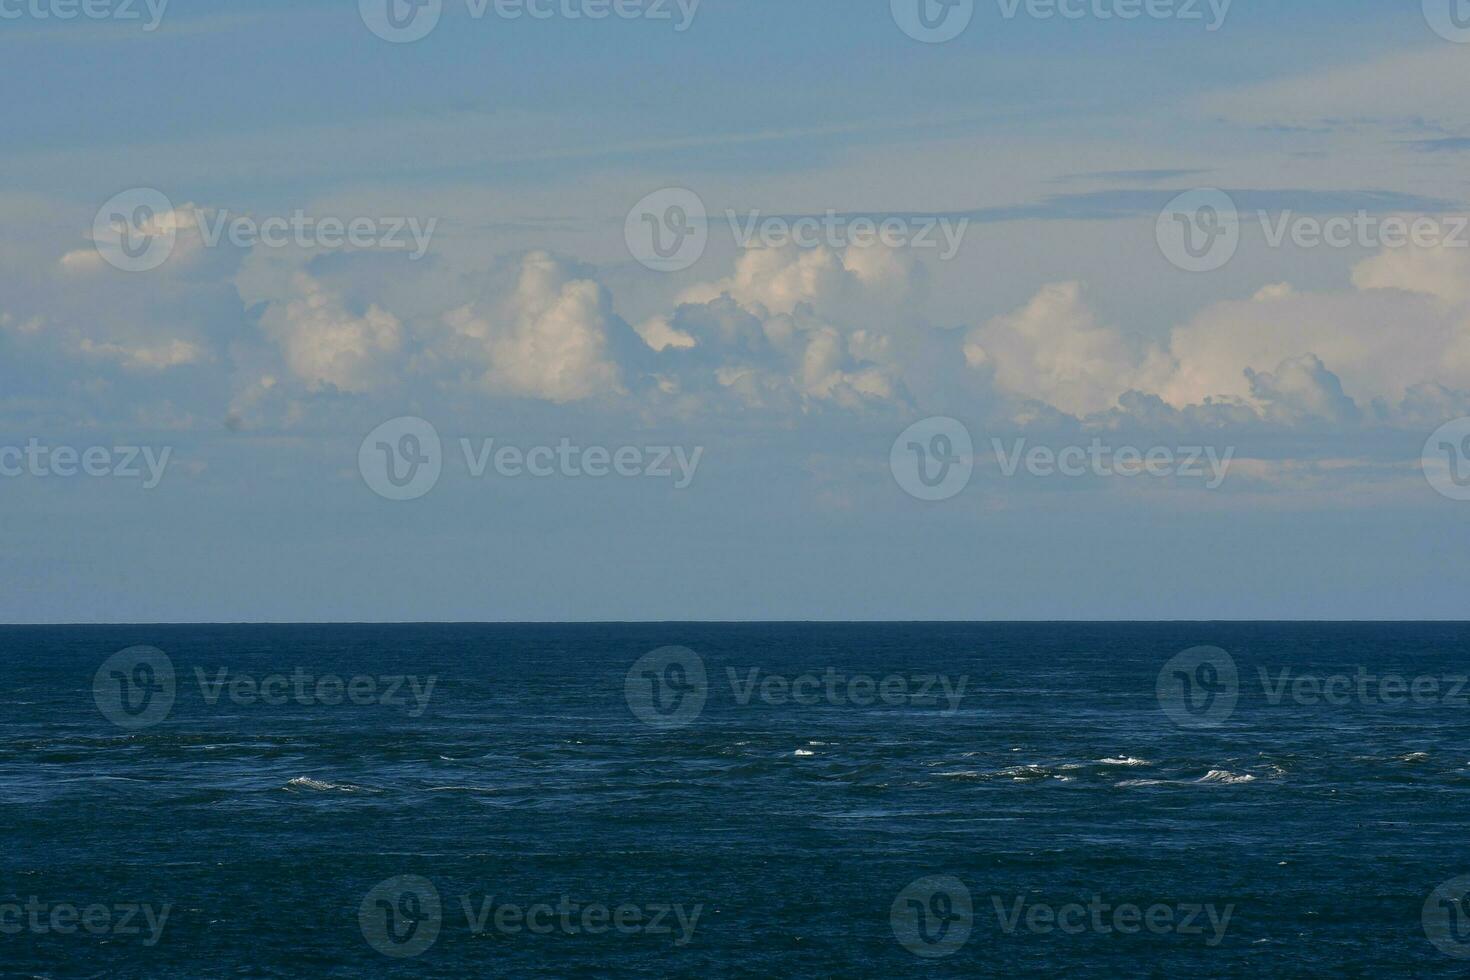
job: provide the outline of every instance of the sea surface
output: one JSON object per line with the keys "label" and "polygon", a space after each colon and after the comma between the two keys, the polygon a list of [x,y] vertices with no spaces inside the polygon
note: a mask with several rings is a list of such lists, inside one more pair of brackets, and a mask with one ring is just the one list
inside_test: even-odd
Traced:
{"label": "sea surface", "polygon": [[0,627],[0,975],[8,977],[429,977],[1356,976],[1463,976],[1469,966],[1470,791],[1470,628],[1462,624],[1235,624],[804,624]]}

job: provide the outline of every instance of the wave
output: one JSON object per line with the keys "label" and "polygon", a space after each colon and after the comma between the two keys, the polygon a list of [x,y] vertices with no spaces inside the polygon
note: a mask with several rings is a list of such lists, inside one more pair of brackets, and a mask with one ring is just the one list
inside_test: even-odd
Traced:
{"label": "wave", "polygon": [[1237,774],[1226,770],[1212,769],[1204,776],[1194,782],[1203,783],[1229,785],[1251,782],[1256,780],[1256,776],[1249,774]]}
{"label": "wave", "polygon": [[317,792],[366,793],[375,793],[380,791],[348,783],[336,783],[303,776],[290,779],[283,788],[289,791],[297,791],[308,790]]}
{"label": "wave", "polygon": [[1180,779],[1132,779],[1120,781],[1115,785],[1119,788],[1130,788],[1159,786],[1236,785],[1250,783],[1257,780],[1256,775],[1236,773],[1222,769],[1210,769],[1204,776],[1194,780]]}
{"label": "wave", "polygon": [[1045,766],[1032,764],[1003,768],[992,775],[999,777],[1008,777],[1015,780],[1036,779],[1046,778],[1052,774]]}

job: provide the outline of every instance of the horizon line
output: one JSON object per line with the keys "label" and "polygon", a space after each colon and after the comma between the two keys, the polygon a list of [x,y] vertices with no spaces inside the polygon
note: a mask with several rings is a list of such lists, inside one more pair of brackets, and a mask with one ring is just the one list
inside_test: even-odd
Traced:
{"label": "horizon line", "polygon": [[753,625],[1149,625],[1211,625],[1215,624],[1306,625],[1363,625],[1470,624],[1470,619],[1272,619],[1220,618],[1216,619],[999,619],[983,620],[953,619],[803,619],[659,620],[410,620],[316,621],[256,620],[222,621],[14,622],[0,623],[0,628],[111,627],[115,628],[209,626],[298,626],[302,627],[357,626],[730,626]]}

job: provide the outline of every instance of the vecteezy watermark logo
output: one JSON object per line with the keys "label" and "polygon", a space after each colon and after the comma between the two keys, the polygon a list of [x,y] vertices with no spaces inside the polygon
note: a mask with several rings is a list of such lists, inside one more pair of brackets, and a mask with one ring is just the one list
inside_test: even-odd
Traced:
{"label": "vecteezy watermark logo", "polygon": [[973,902],[970,891],[960,879],[950,876],[931,876],[918,879],[903,889],[894,900],[890,909],[890,923],[895,938],[909,952],[924,959],[935,959],[950,956],[964,946],[971,934],[974,922]]}
{"label": "vecteezy watermark logo", "polygon": [[1189,272],[1206,272],[1220,269],[1232,259],[1240,242],[1240,221],[1238,212],[1231,197],[1219,189],[1195,189],[1177,196],[1166,205],[1156,221],[1156,239],[1164,257],[1176,267]]}
{"label": "vecteezy watermark logo", "polygon": [[1059,933],[1070,936],[1093,935],[1100,936],[1146,934],[1157,936],[1205,937],[1204,946],[1215,948],[1223,942],[1236,907],[1232,902],[1219,907],[1214,903],[1184,902],[1155,902],[1146,906],[1131,902],[1114,903],[1095,893],[1086,904],[1079,902],[1053,903],[1029,901],[1026,895],[1011,896],[1008,901],[995,894],[990,900],[1001,930],[1006,936],[1021,933],[1040,935]]}
{"label": "vecteezy watermark logo", "polygon": [[741,248],[781,248],[792,245],[802,250],[824,247],[836,250],[882,247],[890,249],[939,250],[937,259],[948,262],[958,254],[972,220],[968,217],[953,218],[945,215],[844,214],[831,209],[820,215],[785,216],[764,214],[758,209],[743,215],[726,208],[725,217],[737,246]]}
{"label": "vecteezy watermark logo", "polygon": [[440,896],[432,882],[420,876],[396,876],[382,881],[368,892],[359,906],[359,923],[363,936],[374,949],[386,956],[399,959],[416,957],[424,953],[437,941],[443,922],[443,915]]}
{"label": "vecteezy watermark logo", "polygon": [[942,43],[955,39],[967,29],[975,13],[975,0],[890,0],[891,13],[895,22],[903,32],[913,39],[925,43]]}
{"label": "vecteezy watermark logo", "polygon": [[[621,20],[674,21],[677,12],[678,19],[672,30],[682,34],[691,27],[701,0],[464,0],[465,13],[470,20],[481,21],[492,13],[499,19],[509,21],[529,20],[543,21],[555,19],[601,21],[613,16]],[[423,39],[436,28],[443,13],[443,0],[358,0],[363,23],[378,37],[394,43],[409,43]]]}
{"label": "vecteezy watermark logo", "polygon": [[1097,477],[1132,478],[1142,476],[1158,478],[1202,479],[1207,490],[1216,490],[1224,483],[1235,454],[1235,447],[1226,447],[1223,453],[1213,446],[1152,446],[1145,449],[1134,446],[1112,447],[1095,436],[1088,446],[1072,445],[1057,448],[1041,445],[1028,446],[1026,438],[1015,440],[1008,449],[1000,438],[990,440],[1002,476],[1015,477],[1022,468],[1033,477],[1043,478],[1057,476],[1068,478]]}
{"label": "vecteezy watermark logo", "polygon": [[[476,480],[493,476],[508,478],[595,480],[611,477],[669,480],[675,490],[685,490],[693,483],[704,454],[704,448],[664,445],[580,446],[565,436],[556,443],[530,446],[499,444],[496,438],[471,439],[463,437],[458,440],[467,476]],[[410,500],[425,495],[442,476],[443,452],[437,432],[429,422],[412,416],[386,422],[366,438],[359,449],[359,469],[369,489],[390,500]]]}
{"label": "vecteezy watermark logo", "polygon": [[1424,445],[1421,460],[1422,470],[1427,481],[1434,490],[1447,498],[1459,501],[1470,501],[1470,417],[1463,417],[1444,424],[1431,435]]}
{"label": "vecteezy watermark logo", "polygon": [[[691,943],[704,903],[619,903],[587,902],[564,894],[552,900],[523,903],[503,900],[496,894],[459,894],[457,904],[464,917],[464,927],[471,936],[531,934],[536,937],[554,934],[570,937],[615,932],[620,935],[672,936],[674,946],[683,947]],[[447,921],[437,888],[428,879],[417,876],[399,876],[382,881],[365,896],[359,907],[359,923],[365,939],[377,952],[402,960],[422,955],[435,943]]]}
{"label": "vecteezy watermark logo", "polygon": [[246,707],[258,705],[279,706],[294,704],[302,706],[373,705],[407,708],[407,716],[420,718],[426,711],[438,679],[438,675],[353,675],[349,677],[331,673],[316,675],[297,665],[290,674],[275,673],[260,677],[222,667],[209,671],[198,667],[194,668],[195,679],[205,703],[211,706],[218,704],[223,696],[231,705]]}
{"label": "vecteezy watermark logo", "polygon": [[[757,666],[742,668],[727,666],[724,670],[732,703],[743,708],[757,702],[770,707],[908,707],[941,708],[941,716],[953,717],[959,710],[969,683],[968,674],[955,679],[943,674],[891,674],[881,677],[860,672],[852,673],[831,666],[795,674],[772,673]],[[688,726],[700,715],[712,690],[703,658],[685,647],[665,647],[642,656],[629,670],[625,678],[625,696],[633,714],[651,727],[666,729]],[[812,753],[799,750],[799,755]]]}
{"label": "vecteezy watermark logo", "polygon": [[[1029,895],[989,896],[999,930],[1007,936],[1022,933],[1034,935],[1101,936],[1147,934],[1161,936],[1204,937],[1205,945],[1214,948],[1223,942],[1236,905],[1193,902],[1157,902],[1145,905],[1129,902],[1113,902],[1096,893],[1087,902],[1075,901],[1052,904],[1031,900]],[[894,934],[902,946],[917,956],[932,959],[948,956],[960,949],[970,937],[976,918],[971,892],[962,881],[949,875],[918,879],[903,890],[894,901],[889,912]]]}
{"label": "vecteezy watermark logo", "polygon": [[[1001,476],[1011,479],[1023,471],[1036,478],[1130,478],[1143,477],[1203,480],[1205,489],[1216,490],[1224,483],[1235,455],[1235,447],[1227,447],[1222,451],[1213,446],[1111,446],[1095,436],[1088,445],[1075,444],[1059,447],[1031,445],[1023,437],[1007,443],[999,438],[991,438],[992,453]],[[940,416],[916,423],[898,437],[890,452],[890,468],[901,489],[919,499],[931,501],[947,500],[963,491],[972,477],[975,459],[970,433],[960,421]]]}
{"label": "vecteezy watermark logo", "polygon": [[158,268],[166,262],[173,252],[177,235],[177,224],[172,203],[160,191],[149,188],[134,188],[115,195],[100,208],[95,216],[92,235],[94,246],[104,261],[121,271],[130,272],[145,272]]}
{"label": "vecteezy watermark logo", "polygon": [[163,651],[151,646],[135,646],[112,654],[94,674],[93,687],[94,700],[101,714],[118,727],[134,730],[152,726],[164,721],[172,710],[176,694],[176,678],[173,662]]}
{"label": "vecteezy watermark logo", "polygon": [[673,936],[673,946],[684,947],[691,943],[704,903],[620,903],[615,906],[599,902],[584,902],[563,894],[554,903],[547,901],[526,903],[498,901],[496,895],[486,895],[476,904],[472,895],[466,894],[460,900],[470,934],[481,935],[491,930],[506,935],[517,935],[523,932],[539,935],[559,934],[563,936],[598,935],[613,931],[621,935]]}
{"label": "vecteezy watermark logo", "polygon": [[1424,249],[1470,249],[1470,215],[1429,216],[1377,215],[1365,210],[1322,218],[1285,210],[1273,215],[1265,210],[1258,210],[1257,214],[1266,246],[1279,249],[1289,241],[1295,248],[1306,249],[1318,248],[1375,250]]}
{"label": "vecteezy watermark logo", "polygon": [[386,422],[369,433],[360,446],[358,460],[360,473],[368,487],[380,496],[393,501],[406,501],[424,496],[436,485],[442,472],[443,458],[442,447],[438,432],[431,423],[419,417],[400,417]]}
{"label": "vecteezy watermark logo", "polygon": [[1456,43],[1470,43],[1470,0],[1423,0],[1424,15],[1429,25],[1439,36]]}
{"label": "vecteezy watermark logo", "polygon": [[163,447],[158,451],[154,447],[120,446],[113,447],[97,446],[85,447],[44,445],[32,437],[24,446],[0,446],[0,478],[16,478],[27,476],[41,478],[86,476],[96,478],[141,479],[143,489],[152,490],[161,483],[166,473],[172,453],[172,447]]}
{"label": "vecteezy watermark logo", "polygon": [[1274,676],[1268,667],[1258,667],[1257,671],[1267,705],[1278,706],[1285,702],[1306,706],[1320,705],[1343,706],[1355,703],[1368,706],[1441,705],[1463,708],[1470,705],[1470,675],[1408,675],[1396,673],[1376,674],[1359,665],[1354,674],[1338,673],[1326,675],[1296,672],[1289,666],[1278,669]]}
{"label": "vecteezy watermark logo", "polygon": [[443,0],[359,0],[359,12],[364,23],[373,34],[386,41],[394,43],[411,43],[422,39],[434,30],[443,14]]}
{"label": "vecteezy watermark logo", "polygon": [[1186,728],[1218,727],[1233,714],[1240,694],[1239,674],[1234,658],[1225,650],[1209,645],[1186,650],[1172,657],[1159,672],[1156,682],[1156,695],[1161,708],[1176,725]]}
{"label": "vecteezy watermark logo", "polygon": [[661,189],[643,197],[629,212],[625,221],[624,235],[626,244],[633,258],[648,269],[661,272],[676,272],[690,268],[701,258],[707,246],[709,234],[707,213],[703,200],[694,192],[685,188],[674,187]]}
{"label": "vecteezy watermark logo", "polygon": [[259,218],[248,215],[232,215],[226,208],[210,211],[194,207],[193,217],[205,248],[215,248],[225,241],[237,248],[246,249],[257,247],[282,249],[293,246],[300,249],[340,249],[344,247],[407,252],[410,261],[417,261],[426,254],[438,224],[438,218],[421,219],[417,217],[313,216],[298,208],[289,214]]}
{"label": "vecteezy watermark logo", "polygon": [[117,21],[142,21],[145,9],[149,18],[142,28],[144,32],[155,32],[161,24],[170,0],[0,0],[0,21],[10,21],[28,18],[39,21],[69,21],[81,18],[94,21],[112,20]]}
{"label": "vecteezy watermark logo", "polygon": [[1470,898],[1470,875],[1464,875],[1443,883],[1433,890],[1423,905],[1422,922],[1425,933],[1433,945],[1448,956],[1458,959],[1470,959]]}
{"label": "vecteezy watermark logo", "polygon": [[625,677],[625,698],[634,716],[651,727],[663,730],[682,728],[696,720],[703,710],[709,690],[706,668],[703,659],[691,649],[678,646],[667,646],[650,652],[639,658],[629,669]]}
{"label": "vecteezy watermark logo", "polygon": [[[1262,665],[1254,669],[1262,697],[1258,704],[1273,708],[1285,705],[1345,707],[1351,705],[1394,708],[1408,705],[1470,707],[1470,674],[1432,674],[1378,673],[1360,665],[1352,672],[1321,673],[1303,672],[1292,666],[1274,668]],[[1162,669],[1157,678],[1157,697],[1162,708],[1177,725],[1186,728],[1210,727],[1222,723],[1234,712],[1247,680],[1239,674],[1235,661],[1226,651],[1213,647],[1197,647],[1174,656]]]}
{"label": "vecteezy watermark logo", "polygon": [[467,472],[473,478],[482,478],[491,470],[499,476],[509,478],[528,476],[535,478],[600,479],[608,476],[671,479],[675,489],[684,490],[692,484],[703,456],[704,447],[626,445],[614,448],[603,446],[578,446],[564,436],[555,446],[541,445],[527,448],[508,444],[497,445],[494,438],[480,439],[478,445],[466,437],[459,440]]}
{"label": "vecteezy watermark logo", "polygon": [[755,700],[770,706],[841,706],[870,707],[875,705],[927,707],[948,706],[939,713],[945,717],[952,717],[958,712],[969,682],[968,674],[954,680],[944,674],[890,674],[883,677],[862,673],[849,673],[829,666],[820,673],[811,671],[796,675],[763,672],[760,667],[749,667],[743,671],[727,666],[725,673],[736,705],[747,706]]}
{"label": "vecteezy watermark logo", "polygon": [[[1265,247],[1279,249],[1289,245],[1299,249],[1331,248],[1339,250],[1470,249],[1470,215],[1377,215],[1365,209],[1324,217],[1297,213],[1289,209],[1273,212],[1258,208],[1255,213]],[[1203,272],[1217,270],[1229,262],[1238,248],[1242,218],[1228,194],[1215,190],[1195,190],[1175,198],[1161,213],[1156,228],[1160,248],[1171,263],[1186,271]]]}
{"label": "vecteezy watermark logo", "polygon": [[964,490],[972,477],[974,465],[974,449],[970,432],[962,422],[948,417],[932,417],[910,425],[895,441],[890,452],[890,469],[898,485],[911,496],[924,501],[940,501],[952,498]]}
{"label": "vecteezy watermark logo", "polygon": [[[971,223],[971,217],[912,213],[845,213],[830,209],[820,214],[791,215],[769,214],[757,209],[742,213],[726,208],[723,214],[735,247],[742,250],[796,248],[806,250],[826,248],[836,251],[881,247],[894,250],[937,251],[939,261],[949,261],[958,254]],[[624,232],[629,253],[643,266],[659,272],[679,272],[695,264],[707,249],[711,228],[706,206],[697,194],[685,188],[665,188],[642,198],[626,216]]]}
{"label": "vecteezy watermark logo", "polygon": [[[215,706],[223,700],[236,707],[271,706],[378,706],[404,708],[409,717],[418,718],[426,712],[438,680],[438,675],[360,675],[319,674],[298,665],[289,671],[259,676],[222,667],[207,669],[196,666],[192,672],[204,705]],[[158,724],[168,716],[175,703],[179,682],[172,660],[158,648],[140,645],[112,655],[94,675],[94,699],[103,715],[121,728],[136,729]]]}
{"label": "vecteezy watermark logo", "polygon": [[[1101,21],[1121,20],[1130,21],[1145,18],[1152,20],[1203,21],[1207,32],[1217,32],[1226,22],[1233,0],[997,0],[1004,18],[1010,21],[1023,12],[1031,19],[1040,20],[1060,19],[1074,21],[1090,18]],[[1206,21],[1206,6],[1211,19]]]}
{"label": "vecteezy watermark logo", "polygon": [[142,946],[155,947],[162,937],[174,904],[129,903],[80,905],[67,902],[47,902],[32,894],[25,903],[11,902],[0,903],[0,935],[11,936],[26,933],[33,935],[72,935],[81,933],[94,937],[143,937]]}

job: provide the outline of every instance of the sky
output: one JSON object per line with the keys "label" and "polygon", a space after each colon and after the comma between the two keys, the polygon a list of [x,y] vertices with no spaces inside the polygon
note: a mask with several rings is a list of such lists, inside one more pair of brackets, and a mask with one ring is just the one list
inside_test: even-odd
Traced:
{"label": "sky", "polygon": [[1470,574],[1470,33],[1464,0],[860,0],[43,0],[0,0],[0,369],[0,622],[1215,619],[1460,619]]}

